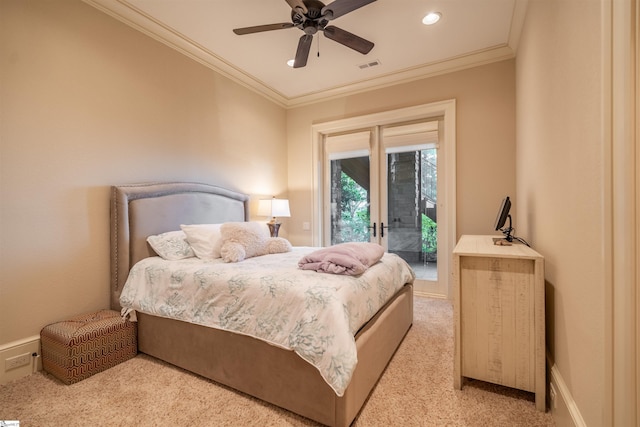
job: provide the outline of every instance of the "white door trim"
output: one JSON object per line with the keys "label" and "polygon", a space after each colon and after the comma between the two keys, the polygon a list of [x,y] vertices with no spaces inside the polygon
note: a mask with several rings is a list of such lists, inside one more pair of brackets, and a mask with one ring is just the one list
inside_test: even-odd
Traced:
{"label": "white door trim", "polygon": [[638,219],[640,212],[640,157],[638,112],[640,99],[638,71],[638,16],[639,0],[603,1],[603,94],[605,150],[605,246],[606,286],[604,290],[605,302],[605,338],[608,351],[605,355],[605,379],[603,424],[610,425],[640,426],[640,415],[637,410],[640,399],[640,343],[638,339],[640,300],[637,287],[639,278],[640,226]]}
{"label": "white door trim", "polygon": [[438,102],[349,118],[312,125],[313,181],[312,234],[312,246],[321,246],[322,240],[323,209],[322,211],[323,162],[322,149],[324,139],[327,135],[353,131],[397,123],[439,117],[443,117],[443,145],[441,153],[443,157],[445,184],[443,198],[439,194],[438,211],[443,215],[438,217],[445,235],[438,252],[443,254],[437,261],[444,263],[443,276],[438,278],[447,282],[447,298],[451,298],[451,254],[456,242],[456,103],[455,99]]}

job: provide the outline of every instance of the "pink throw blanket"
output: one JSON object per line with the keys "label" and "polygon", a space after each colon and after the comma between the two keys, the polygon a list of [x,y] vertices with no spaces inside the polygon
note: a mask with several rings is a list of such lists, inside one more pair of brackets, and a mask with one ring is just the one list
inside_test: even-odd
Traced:
{"label": "pink throw blanket", "polygon": [[350,275],[361,275],[367,268],[376,263],[381,259],[384,253],[383,247],[377,244],[371,243],[351,242],[349,243],[344,243],[317,250],[305,256],[298,262],[299,268],[306,270],[313,270],[326,273]]}

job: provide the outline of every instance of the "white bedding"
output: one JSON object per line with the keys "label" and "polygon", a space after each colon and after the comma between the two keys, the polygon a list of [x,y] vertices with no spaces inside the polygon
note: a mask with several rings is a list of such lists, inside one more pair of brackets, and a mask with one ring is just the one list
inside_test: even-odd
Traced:
{"label": "white bedding", "polygon": [[338,396],[342,396],[348,385],[357,362],[357,354],[354,335],[405,283],[413,282],[414,273],[403,259],[393,254],[385,254],[382,259],[359,276],[337,275],[298,269],[299,258],[318,248],[296,248],[291,252],[250,258],[239,263],[225,263],[220,260],[205,261],[195,258],[167,262],[159,257],[145,258],[132,268],[120,298],[123,311],[134,311],[208,326],[251,336],[283,348],[292,350],[316,367]]}

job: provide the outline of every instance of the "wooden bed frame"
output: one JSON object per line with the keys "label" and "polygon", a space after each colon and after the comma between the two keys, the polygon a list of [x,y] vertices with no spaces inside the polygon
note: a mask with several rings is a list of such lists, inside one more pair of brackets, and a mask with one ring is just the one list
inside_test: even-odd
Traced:
{"label": "wooden bed frame", "polygon": [[[339,398],[320,375],[316,368],[291,351],[276,347],[254,338],[180,321],[138,313],[138,347],[140,351],[323,424],[333,426],[348,426],[356,417],[411,325],[413,318],[413,293],[411,284],[406,284],[356,335],[358,362],[351,381],[343,396]],[[156,183],[112,187],[111,216],[111,309],[120,310],[119,297],[131,267],[140,260],[155,254],[146,242],[147,236],[180,229],[180,224],[217,223],[248,220],[248,196],[210,185],[193,183]]]}

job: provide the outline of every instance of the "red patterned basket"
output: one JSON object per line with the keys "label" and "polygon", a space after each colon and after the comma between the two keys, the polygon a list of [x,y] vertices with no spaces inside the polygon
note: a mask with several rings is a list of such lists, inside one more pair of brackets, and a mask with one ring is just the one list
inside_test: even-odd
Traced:
{"label": "red patterned basket", "polygon": [[117,311],[106,310],[85,314],[63,321],[51,324],[43,328],[41,332],[42,360],[44,370],[67,384],[72,384],[114,366],[131,358],[137,354],[137,333],[136,324],[122,318]]}

